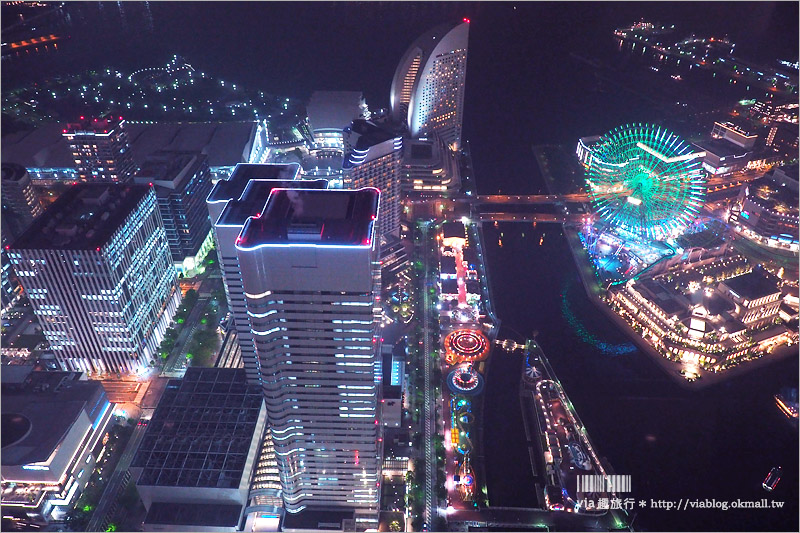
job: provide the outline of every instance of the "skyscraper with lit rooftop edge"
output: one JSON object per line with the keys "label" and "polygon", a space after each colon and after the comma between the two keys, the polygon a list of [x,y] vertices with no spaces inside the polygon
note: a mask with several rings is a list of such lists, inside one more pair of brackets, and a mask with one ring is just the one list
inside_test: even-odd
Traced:
{"label": "skyscraper with lit rooftop edge", "polygon": [[361,525],[376,519],[380,494],[380,452],[379,389],[374,376],[379,341],[376,314],[380,275],[376,259],[375,220],[378,216],[379,190],[370,187],[358,190],[273,190],[264,212],[247,220],[236,245],[251,326],[261,365],[262,381],[283,490],[284,506],[289,513],[323,508],[329,511],[349,509]]}
{"label": "skyscraper with lit rooftop edge", "polygon": [[136,173],[137,167],[133,159],[127,132],[124,126],[125,122],[123,118],[110,116],[91,119],[81,116],[78,122],[68,124],[62,133],[69,145],[72,153],[79,180],[88,182],[103,181],[126,182]]}
{"label": "skyscraper with lit rooftop edge", "polygon": [[395,72],[391,87],[390,100],[393,120],[407,125],[410,135],[415,138],[438,134],[451,149],[460,149],[461,139],[468,43],[469,20],[464,18],[463,22],[443,24],[425,33],[412,44],[403,56]]}
{"label": "skyscraper with lit rooftop edge", "polygon": [[242,285],[242,275],[236,252],[235,243],[248,218],[263,212],[272,189],[278,187],[307,188],[326,188],[326,180],[296,180],[301,167],[297,164],[241,164],[236,166],[229,179],[217,181],[206,201],[212,226],[229,309],[231,313],[248,382],[260,383],[260,372]]}
{"label": "skyscraper with lit rooftop edge", "polygon": [[142,372],[155,357],[161,341],[180,300],[175,271],[153,189],[149,186],[110,184],[79,184],[69,188],[9,247],[8,256],[23,286],[51,349],[64,370],[85,371],[92,375]]}

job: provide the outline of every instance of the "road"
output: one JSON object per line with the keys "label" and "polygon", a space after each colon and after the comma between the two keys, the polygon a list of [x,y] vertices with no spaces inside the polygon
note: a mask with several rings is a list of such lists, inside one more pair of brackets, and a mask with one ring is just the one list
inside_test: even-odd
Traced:
{"label": "road", "polygon": [[211,297],[200,297],[192,309],[184,324],[184,326],[177,338],[175,346],[167,360],[162,371],[162,375],[180,370],[180,364],[185,357],[187,344],[198,325],[201,317]]}
{"label": "road", "polygon": [[421,243],[424,272],[423,299],[422,303],[423,315],[423,347],[422,354],[424,361],[424,442],[425,466],[425,495],[424,522],[428,527],[422,530],[430,529],[433,511],[436,507],[435,494],[435,452],[433,443],[435,416],[435,404],[431,385],[432,377],[432,370],[431,355],[432,349],[430,325],[433,320],[431,313],[432,304],[429,290],[433,283],[430,276],[430,268],[432,261],[430,254],[431,243],[429,236],[429,223],[425,222],[422,226],[422,239]]}
{"label": "road", "polygon": [[141,426],[137,425],[107,485],[87,527],[87,531],[103,531],[106,525],[104,522],[109,512],[117,497],[132,460],[145,433],[147,426]]}

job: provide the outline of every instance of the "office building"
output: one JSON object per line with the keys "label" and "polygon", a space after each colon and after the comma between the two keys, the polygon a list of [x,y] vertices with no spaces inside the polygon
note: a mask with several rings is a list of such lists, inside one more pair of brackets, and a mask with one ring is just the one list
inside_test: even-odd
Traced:
{"label": "office building", "polygon": [[154,359],[161,341],[180,299],[175,272],[153,190],[150,186],[110,184],[79,184],[71,187],[10,246],[7,253],[29,299],[44,334],[62,369],[86,372],[95,377],[102,374],[136,374],[146,369]]}
{"label": "office building", "polygon": [[469,27],[468,18],[461,23],[441,25],[420,36],[409,48],[401,59],[392,82],[390,98],[393,119],[397,122],[406,124],[410,135],[415,138],[438,134],[451,150],[460,149],[462,128]]}
{"label": "office building", "polygon": [[86,381],[81,372],[34,372],[32,366],[15,365],[3,367],[2,378],[2,509],[4,518],[10,516],[22,522],[41,524],[65,519],[66,514],[74,505],[81,491],[85,488],[98,459],[105,453],[105,438],[114,410],[101,384],[95,381]]}
{"label": "office building", "polygon": [[228,304],[241,351],[241,357],[249,382],[256,383],[260,381],[259,366],[242,286],[242,275],[235,246],[238,238],[248,218],[262,213],[273,188],[285,187],[298,188],[325,188],[326,180],[297,180],[299,164],[239,164],[228,180],[221,180],[215,184],[206,201],[216,243],[218,258],[222,273]]}
{"label": "office building", "polygon": [[161,151],[149,156],[134,178],[135,183],[145,185],[152,184],[155,190],[159,209],[173,261],[179,274],[190,276],[196,273],[206,255],[213,245],[213,240],[207,207],[205,201],[211,191],[212,185],[207,157],[199,152]]}
{"label": "office building", "polygon": [[345,154],[343,166],[345,173],[345,187],[355,189],[374,187],[381,191],[377,227],[379,235],[383,243],[392,238],[398,238],[400,230],[401,195],[399,179],[403,142],[401,135],[367,120],[355,120],[344,131]]}
{"label": "office building", "polygon": [[188,368],[183,379],[170,379],[153,415],[131,464],[131,477],[148,512],[145,521],[145,531],[237,531],[247,506],[253,472],[266,422],[266,412],[260,386],[248,383],[243,369],[203,368]]}
{"label": "office building", "polygon": [[15,232],[20,233],[38,216],[44,211],[37,198],[28,173],[24,167],[16,164],[3,163],[2,168],[2,180],[0,184],[0,195],[4,212],[13,215],[13,219],[4,217],[3,222],[12,226]]}
{"label": "office building", "polygon": [[236,244],[246,302],[261,368],[262,381],[287,512],[311,518],[317,510],[333,517],[343,512],[365,527],[376,524],[380,493],[381,433],[378,384],[375,376],[379,345],[378,321],[379,273],[374,223],[378,214],[379,192],[372,188],[354,190],[274,189],[263,213],[248,219]]}
{"label": "office building", "polygon": [[136,165],[134,161],[124,120],[120,117],[107,116],[99,119],[80,117],[80,121],[68,124],[62,133],[69,146],[74,162],[78,180],[88,182],[103,181],[124,182],[132,178],[136,171]]}

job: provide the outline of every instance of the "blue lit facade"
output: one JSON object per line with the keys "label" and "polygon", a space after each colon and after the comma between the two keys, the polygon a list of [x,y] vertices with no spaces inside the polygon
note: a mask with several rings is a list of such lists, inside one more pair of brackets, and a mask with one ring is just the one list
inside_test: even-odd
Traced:
{"label": "blue lit facade", "polygon": [[141,373],[154,359],[163,336],[180,300],[175,271],[153,189],[146,186],[96,185],[77,185],[68,190],[7,252],[11,262],[30,300],[44,335],[62,368],[66,370],[84,371],[92,375]]}

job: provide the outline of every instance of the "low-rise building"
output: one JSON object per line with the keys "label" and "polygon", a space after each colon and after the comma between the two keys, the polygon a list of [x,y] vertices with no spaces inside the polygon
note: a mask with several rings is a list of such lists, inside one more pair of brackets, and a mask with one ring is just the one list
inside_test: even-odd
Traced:
{"label": "low-rise building", "polygon": [[266,411],[260,386],[249,384],[243,369],[214,368],[189,368],[182,380],[170,380],[150,421],[138,450],[131,464],[131,474],[148,514],[145,520],[145,531],[238,531],[247,506],[252,478],[266,424]]}
{"label": "low-rise building", "polygon": [[55,520],[63,520],[88,482],[96,461],[103,452],[107,432],[114,410],[101,383],[87,380],[81,372],[34,372],[32,366],[15,365],[3,367],[2,378],[2,508],[4,517],[9,516],[22,521],[42,524]]}

